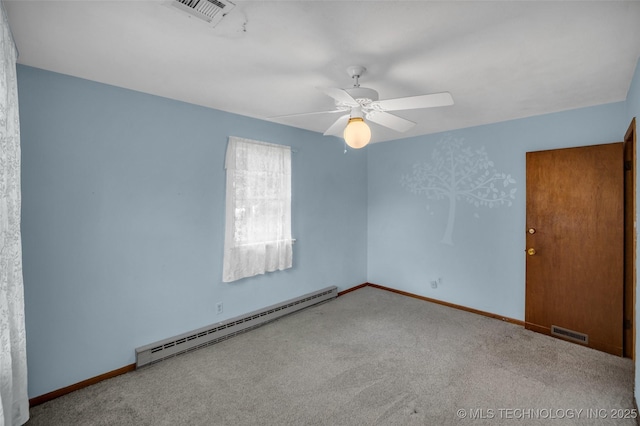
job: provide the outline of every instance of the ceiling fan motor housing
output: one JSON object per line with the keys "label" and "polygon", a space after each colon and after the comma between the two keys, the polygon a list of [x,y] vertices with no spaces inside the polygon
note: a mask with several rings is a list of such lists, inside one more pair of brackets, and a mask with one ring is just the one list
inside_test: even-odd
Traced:
{"label": "ceiling fan motor housing", "polygon": [[368,100],[367,104],[368,103],[379,100],[378,92],[372,89],[363,87],[354,87],[352,88],[344,89],[348,94],[362,105],[362,102],[359,100]]}

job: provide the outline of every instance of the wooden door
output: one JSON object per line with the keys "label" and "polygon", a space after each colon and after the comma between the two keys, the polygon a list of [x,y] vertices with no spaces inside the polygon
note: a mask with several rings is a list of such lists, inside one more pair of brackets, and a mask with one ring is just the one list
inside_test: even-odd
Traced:
{"label": "wooden door", "polygon": [[525,325],[528,329],[562,338],[617,355],[622,355],[623,343],[623,226],[624,222],[623,211],[624,188],[623,183],[623,143],[526,153],[527,182],[526,187],[527,220],[526,289]]}
{"label": "wooden door", "polygon": [[636,256],[636,229],[635,225],[636,211],[635,207],[636,203],[636,183],[636,140],[636,122],[634,117],[627,131],[624,142],[624,186],[625,196],[624,217],[624,250],[625,255],[624,270],[624,357],[635,359],[635,294],[636,272],[635,262]]}

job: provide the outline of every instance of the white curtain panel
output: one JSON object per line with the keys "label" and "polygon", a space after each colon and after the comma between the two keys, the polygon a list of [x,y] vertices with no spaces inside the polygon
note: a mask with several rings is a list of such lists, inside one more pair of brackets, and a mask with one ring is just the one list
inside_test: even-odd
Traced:
{"label": "white curtain panel", "polygon": [[17,53],[9,27],[4,6],[0,3],[1,22],[0,37],[0,205],[0,425],[22,425],[29,419],[29,406],[27,390],[27,375],[23,280],[22,273],[22,256],[20,222],[21,217],[20,158],[20,134],[17,89],[16,62]]}
{"label": "white curtain panel", "polygon": [[229,137],[226,159],[227,178],[226,197],[225,246],[223,268],[223,282],[229,282],[267,272],[292,268],[291,209],[291,147],[233,137]]}

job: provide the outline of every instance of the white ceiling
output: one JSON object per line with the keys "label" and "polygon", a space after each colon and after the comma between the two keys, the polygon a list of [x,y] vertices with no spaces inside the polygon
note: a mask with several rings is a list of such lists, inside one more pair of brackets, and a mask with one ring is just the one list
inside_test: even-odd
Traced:
{"label": "white ceiling", "polygon": [[[215,28],[172,7],[168,1],[58,1],[4,0],[10,23],[19,51],[19,63],[31,66],[257,118],[332,109],[334,104],[319,88],[352,86],[346,67],[363,64],[368,70],[359,83],[377,90],[383,99],[449,91],[455,100],[455,106],[396,112],[400,115],[419,124],[402,134],[372,124],[373,141],[384,141],[625,100],[640,51],[640,1],[235,1],[236,6]],[[323,133],[337,117],[335,113],[272,121]]]}

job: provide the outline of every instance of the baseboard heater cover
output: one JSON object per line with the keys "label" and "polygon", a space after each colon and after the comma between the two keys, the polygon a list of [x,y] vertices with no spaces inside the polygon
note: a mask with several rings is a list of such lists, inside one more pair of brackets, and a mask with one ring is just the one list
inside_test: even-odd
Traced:
{"label": "baseboard heater cover", "polygon": [[282,317],[308,307],[336,298],[338,294],[337,287],[333,286],[314,292],[234,318],[153,343],[135,349],[136,355],[136,368],[159,362],[166,359],[211,345],[256,328]]}
{"label": "baseboard heater cover", "polygon": [[584,344],[588,344],[588,335],[583,333],[578,332],[564,328],[553,325],[551,327],[551,334],[560,337],[576,342]]}

